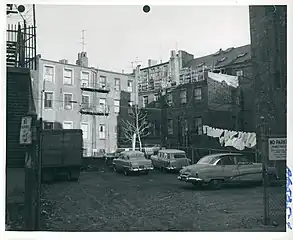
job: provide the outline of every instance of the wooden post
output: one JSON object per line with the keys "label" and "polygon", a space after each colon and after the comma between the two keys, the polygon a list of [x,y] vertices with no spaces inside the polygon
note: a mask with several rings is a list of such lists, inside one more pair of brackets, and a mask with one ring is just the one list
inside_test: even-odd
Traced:
{"label": "wooden post", "polygon": [[260,150],[261,156],[260,158],[262,163],[263,177],[263,194],[264,214],[264,225],[268,225],[269,217],[268,210],[269,212],[268,195],[268,178],[267,169],[268,165],[267,156],[268,156],[267,151],[268,150],[266,133],[265,122],[265,120],[263,116],[261,116],[260,119],[260,145],[261,143]]}
{"label": "wooden post", "polygon": [[27,150],[25,156],[25,229],[29,231],[35,230],[34,200],[35,198],[34,196],[36,183],[35,179],[36,155],[36,144],[37,146],[36,137],[36,122],[37,116],[35,112],[28,112],[26,116],[22,120],[20,134],[20,144],[27,146]]}

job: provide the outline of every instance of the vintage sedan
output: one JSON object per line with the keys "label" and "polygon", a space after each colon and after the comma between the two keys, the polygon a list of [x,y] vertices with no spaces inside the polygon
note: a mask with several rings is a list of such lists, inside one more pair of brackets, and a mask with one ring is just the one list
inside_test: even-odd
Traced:
{"label": "vintage sedan", "polygon": [[[178,179],[181,181],[188,182],[200,186],[204,184],[208,184],[211,188],[216,189],[220,189],[223,183],[233,183],[262,182],[263,177],[262,172],[262,163],[257,163],[251,162],[247,157],[241,154],[233,153],[222,153],[220,154],[216,154],[208,155],[202,158],[195,164],[182,169],[179,173]],[[276,168],[270,167],[268,170],[268,175],[270,180],[277,180],[278,178]]]}
{"label": "vintage sedan", "polygon": [[163,150],[159,150],[157,155],[153,155],[151,158],[154,167],[159,169],[162,171],[178,171],[187,166],[191,164],[191,160],[186,157],[186,153],[185,152],[181,150],[171,149],[165,149]]}
{"label": "vintage sedan", "polygon": [[153,166],[151,160],[145,158],[144,153],[143,153],[139,151],[124,151],[119,154],[118,158],[113,159],[113,167],[114,171],[118,172],[122,172],[126,175],[128,175],[131,173],[136,172],[148,174],[150,170],[153,170]]}

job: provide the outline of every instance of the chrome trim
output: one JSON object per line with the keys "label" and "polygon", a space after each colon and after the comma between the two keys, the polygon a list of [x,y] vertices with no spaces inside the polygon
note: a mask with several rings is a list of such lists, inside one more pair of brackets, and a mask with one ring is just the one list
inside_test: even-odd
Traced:
{"label": "chrome trim", "polygon": [[196,182],[203,181],[203,179],[194,177],[187,176],[181,175],[177,177],[178,180],[188,182]]}

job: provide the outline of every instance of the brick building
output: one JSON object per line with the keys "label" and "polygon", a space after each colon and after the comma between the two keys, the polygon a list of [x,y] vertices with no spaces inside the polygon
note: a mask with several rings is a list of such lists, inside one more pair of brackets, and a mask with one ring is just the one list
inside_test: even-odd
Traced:
{"label": "brick building", "polygon": [[[204,147],[202,125],[208,125],[219,128],[228,129],[240,130],[240,107],[239,99],[240,95],[238,86],[232,86],[223,81],[215,80],[217,76],[223,79],[232,79],[229,75],[209,73],[204,71],[201,81],[182,84],[171,89],[167,89],[164,94],[160,99],[164,106],[161,110],[161,114],[154,108],[149,111],[149,121],[154,123],[153,135],[149,138],[153,140],[155,136],[159,136],[159,132],[161,131],[160,139],[162,139],[165,145],[174,146],[187,146],[194,144]],[[161,120],[165,124],[157,124]],[[234,80],[238,77],[232,77]],[[154,119],[156,115],[158,119]]]}
{"label": "brick building", "polygon": [[68,61],[63,59],[58,62],[39,58],[38,61],[38,70],[33,73],[33,82],[34,96],[37,108],[38,115],[42,117],[44,121],[44,129],[68,128],[83,129],[84,147],[84,156],[98,155],[100,153],[114,151],[117,146],[117,118],[120,111],[120,97],[122,91],[130,92],[131,97],[134,93],[133,86],[134,82],[131,76],[126,74],[88,67],[88,60],[85,52],[78,53],[78,58],[75,64],[69,64]]}
{"label": "brick building", "polygon": [[[189,129],[196,125],[193,121],[199,121],[219,127],[225,127],[229,129],[235,129],[250,132],[255,131],[253,94],[252,83],[252,76],[251,53],[250,44],[235,48],[231,48],[224,50],[220,49],[216,53],[195,59],[191,54],[186,55],[179,71],[178,81],[172,81],[171,86],[162,86],[156,90],[142,91],[139,88],[139,106],[148,109],[149,115],[149,121],[153,123],[152,133],[146,141],[153,143],[157,143],[161,140],[166,139],[167,132],[166,127],[168,111],[181,117],[180,124],[185,121],[185,114],[189,120]],[[207,78],[208,72],[213,73],[219,73],[234,76],[238,76],[238,87],[233,90],[233,88],[224,86],[218,83],[213,83],[211,79]],[[220,92],[230,98],[233,94],[234,104],[237,98],[237,108],[227,103],[215,109],[215,104],[210,101]],[[173,133],[174,142],[177,137],[182,142],[186,142],[186,137],[183,137],[184,133],[182,126],[178,127],[178,119],[173,119],[175,136]],[[167,104],[173,100],[178,103],[180,95],[186,94],[186,98],[193,103],[187,107],[181,104],[171,107]],[[190,99],[195,98],[194,88],[201,88],[201,92],[203,100],[196,102]],[[167,106],[166,110],[163,106],[165,104],[160,100],[160,96],[165,93],[165,99]],[[195,136],[196,132],[190,130],[189,136]],[[186,89],[187,93],[183,93],[182,89]],[[197,118],[199,115],[202,119]]]}

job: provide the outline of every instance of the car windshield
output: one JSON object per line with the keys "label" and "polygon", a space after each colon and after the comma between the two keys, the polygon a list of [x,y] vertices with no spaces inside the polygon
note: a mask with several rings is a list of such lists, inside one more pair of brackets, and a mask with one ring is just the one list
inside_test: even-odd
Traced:
{"label": "car windshield", "polygon": [[198,164],[214,164],[218,158],[218,157],[207,155],[209,156],[206,156],[200,159],[197,163]]}
{"label": "car windshield", "polygon": [[183,153],[178,153],[174,154],[174,157],[175,159],[180,158],[186,158],[185,154]]}
{"label": "car windshield", "polygon": [[139,158],[144,157],[144,154],[142,153],[132,153],[128,155],[130,159],[131,158]]}

